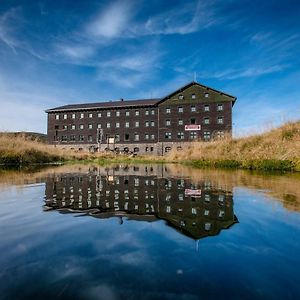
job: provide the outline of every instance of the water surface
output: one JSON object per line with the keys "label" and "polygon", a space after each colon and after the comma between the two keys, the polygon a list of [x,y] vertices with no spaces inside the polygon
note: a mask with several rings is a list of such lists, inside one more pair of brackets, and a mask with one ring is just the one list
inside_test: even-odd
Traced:
{"label": "water surface", "polygon": [[80,165],[50,168],[36,172],[24,171],[0,171],[0,231],[1,237],[0,252],[0,299],[219,299],[298,299],[300,291],[298,282],[300,261],[300,178],[296,175],[280,175],[252,174],[242,171],[197,170],[173,165],[118,165],[106,167]]}

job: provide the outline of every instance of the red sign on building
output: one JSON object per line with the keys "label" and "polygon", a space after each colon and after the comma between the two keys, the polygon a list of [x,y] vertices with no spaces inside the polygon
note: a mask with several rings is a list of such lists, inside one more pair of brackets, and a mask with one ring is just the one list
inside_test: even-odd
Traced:
{"label": "red sign on building", "polygon": [[197,131],[201,130],[201,125],[185,125],[185,131]]}

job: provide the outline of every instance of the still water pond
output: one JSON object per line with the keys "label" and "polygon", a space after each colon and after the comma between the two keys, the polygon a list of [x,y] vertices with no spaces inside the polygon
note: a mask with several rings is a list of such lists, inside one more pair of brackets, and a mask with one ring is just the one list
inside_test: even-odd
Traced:
{"label": "still water pond", "polygon": [[109,167],[89,166],[64,166],[33,172],[0,170],[0,299],[202,299],[300,299],[300,178],[296,175],[273,175],[251,174],[241,171],[197,170],[175,165],[117,165]]}

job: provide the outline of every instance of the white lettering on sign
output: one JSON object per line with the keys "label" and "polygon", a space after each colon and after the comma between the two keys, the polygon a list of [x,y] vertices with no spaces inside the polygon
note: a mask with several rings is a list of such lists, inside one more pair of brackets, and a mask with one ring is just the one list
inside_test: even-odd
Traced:
{"label": "white lettering on sign", "polygon": [[201,130],[201,125],[185,125],[185,131],[196,131]]}
{"label": "white lettering on sign", "polygon": [[201,190],[199,189],[185,189],[185,195],[188,196],[201,196]]}

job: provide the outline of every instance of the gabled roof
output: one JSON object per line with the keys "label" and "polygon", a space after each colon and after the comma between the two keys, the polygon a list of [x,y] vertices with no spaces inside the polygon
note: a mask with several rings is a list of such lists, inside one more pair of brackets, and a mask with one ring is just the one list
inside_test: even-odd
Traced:
{"label": "gabled roof", "polygon": [[199,83],[195,81],[192,81],[188,83],[169,94],[162,98],[161,99],[158,103],[161,103],[170,98],[174,95],[194,85],[197,85],[208,90],[211,90],[220,94],[220,95],[224,95],[230,98],[232,98],[233,103],[232,107],[233,106],[237,98],[236,97],[221,91],[215,89],[205,85]]}
{"label": "gabled roof", "polygon": [[156,104],[162,99],[158,98],[154,98],[156,99],[149,99],[127,100],[123,100],[102,102],[92,103],[74,104],[62,106],[46,110],[47,114],[48,112],[65,111],[73,111],[85,109],[92,110],[90,109],[107,108],[121,108],[133,106],[137,107],[142,106],[151,106]]}
{"label": "gabled roof", "polygon": [[228,97],[232,99],[232,107],[236,101],[236,97],[215,89],[199,83],[194,81],[192,81],[169,94],[162,98],[149,99],[127,100],[110,101],[102,102],[90,103],[76,104],[66,105],[46,110],[46,113],[64,111],[73,111],[86,109],[89,110],[103,108],[103,109],[108,108],[117,108],[132,107],[153,106],[161,103],[170,98],[174,95],[194,85],[197,85],[208,90],[211,90],[215,92]]}

